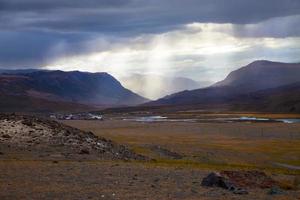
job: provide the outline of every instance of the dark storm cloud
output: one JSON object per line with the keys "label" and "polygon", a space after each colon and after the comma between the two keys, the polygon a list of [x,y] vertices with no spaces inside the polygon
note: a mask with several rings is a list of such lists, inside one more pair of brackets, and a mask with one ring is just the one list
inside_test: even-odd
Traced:
{"label": "dark storm cloud", "polygon": [[[88,49],[84,49],[83,43],[87,41],[90,37],[79,34],[64,34],[58,33],[36,32],[20,32],[2,31],[0,34],[0,65],[2,68],[11,67],[24,67],[24,65],[31,68],[38,65],[45,64],[49,59],[61,56],[66,56],[74,54],[88,51]],[[55,48],[59,44],[64,44],[63,49],[60,50],[60,52],[51,52],[52,48]],[[58,53],[62,53],[65,55],[58,55]]]}
{"label": "dark storm cloud", "polygon": [[6,19],[6,28],[23,29],[38,28],[46,28],[59,31],[99,31],[112,32],[119,31],[126,32],[130,31],[137,32],[147,32],[161,28],[168,27],[194,22],[234,23],[239,24],[252,23],[256,23],[270,18],[300,14],[300,0],[262,0],[260,1],[246,0],[150,0],[71,0],[0,0],[0,15]]}
{"label": "dark storm cloud", "polygon": [[82,1],[84,0],[2,0],[0,3],[0,7],[2,10],[9,11],[40,11],[57,9],[68,8],[81,8],[79,9],[88,8],[100,7],[107,8],[116,6],[119,7],[128,4],[129,0],[88,0]]}
{"label": "dark storm cloud", "polygon": [[[255,29],[248,30],[242,27],[245,24],[256,23],[277,17],[278,18],[294,15],[300,15],[300,0],[262,0],[258,1],[252,0],[0,0],[0,66],[42,65],[53,56],[50,51],[58,45],[64,44],[63,50],[59,53],[70,54],[74,54],[87,51],[81,44],[93,37],[127,37],[147,33],[151,33],[164,32],[175,29],[185,24],[194,22],[211,23],[228,23],[239,24],[235,31],[235,35],[242,36],[254,35],[259,38],[260,36]],[[299,30],[292,26],[280,34],[266,30],[268,36],[276,35],[276,37],[299,36]]]}
{"label": "dark storm cloud", "polygon": [[57,38],[54,38],[40,34],[19,32],[0,32],[0,65],[3,67],[10,67],[11,65],[15,66],[22,65],[25,63],[31,67],[37,64],[36,61],[38,57],[39,62],[44,59],[45,52],[42,51],[42,49],[47,49],[53,40],[57,41]]}
{"label": "dark storm cloud", "polygon": [[300,15],[296,15],[298,16],[290,16],[277,18],[273,18],[262,23],[260,23],[253,25],[252,24],[248,25],[234,25],[233,27],[232,34],[237,37],[269,37],[276,38],[295,37],[299,37],[300,35]]}

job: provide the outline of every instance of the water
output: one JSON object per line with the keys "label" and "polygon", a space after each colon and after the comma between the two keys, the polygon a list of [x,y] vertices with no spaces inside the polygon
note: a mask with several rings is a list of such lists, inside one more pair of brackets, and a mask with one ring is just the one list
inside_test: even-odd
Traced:
{"label": "water", "polygon": [[248,117],[244,116],[235,118],[222,118],[202,119],[170,119],[166,117],[157,115],[158,116],[143,116],[133,117],[122,119],[126,121],[146,122],[209,122],[213,121],[220,122],[273,122],[292,123],[300,123],[300,119],[294,118],[296,119],[274,119],[264,118]]}
{"label": "water", "polygon": [[295,119],[297,118],[293,119],[279,119],[276,121],[280,121],[284,123],[300,123],[300,119]]}
{"label": "water", "polygon": [[144,116],[142,117],[138,117],[134,119],[134,121],[143,122],[152,122],[159,121],[163,121],[167,120],[167,117],[159,116]]}
{"label": "water", "polygon": [[138,117],[126,118],[122,120],[128,121],[145,122],[194,122],[197,120],[193,119],[170,119],[166,117],[162,116],[141,116],[143,117]]}
{"label": "water", "polygon": [[239,120],[244,121],[269,121],[271,120],[267,118],[263,118],[249,117],[240,117]]}
{"label": "water", "polygon": [[289,119],[274,119],[264,118],[248,117],[241,117],[239,118],[228,118],[225,120],[239,121],[243,121],[260,122],[275,122],[292,123],[300,123],[300,119],[295,118]]}

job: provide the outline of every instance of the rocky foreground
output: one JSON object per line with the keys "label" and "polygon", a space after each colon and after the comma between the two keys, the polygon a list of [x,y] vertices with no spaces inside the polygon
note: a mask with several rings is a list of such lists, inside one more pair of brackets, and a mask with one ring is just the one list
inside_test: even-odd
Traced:
{"label": "rocky foreground", "polygon": [[10,114],[0,114],[0,151],[7,149],[35,152],[41,155],[46,152],[50,153],[60,154],[65,157],[74,157],[74,155],[85,155],[85,157],[93,156],[99,158],[130,160],[145,160],[146,158],[133,152],[126,147],[115,143],[107,139],[96,136],[91,132],[86,132],[51,120],[29,116]]}

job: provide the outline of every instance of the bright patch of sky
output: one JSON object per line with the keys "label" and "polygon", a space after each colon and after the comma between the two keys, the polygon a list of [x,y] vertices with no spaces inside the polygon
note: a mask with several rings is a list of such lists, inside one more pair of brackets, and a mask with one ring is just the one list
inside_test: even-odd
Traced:
{"label": "bright patch of sky", "polygon": [[[249,63],[255,60],[263,59],[275,61],[292,62],[300,62],[300,37],[294,36],[290,34],[287,38],[283,29],[298,24],[300,28],[300,15],[279,18],[274,18],[254,24],[249,24],[239,25],[227,23],[223,24],[219,23],[191,23],[181,26],[174,30],[161,33],[143,34],[135,36],[115,39],[115,38],[102,35],[85,42],[83,46],[87,49],[86,53],[75,54],[71,55],[59,56],[54,60],[50,60],[44,67],[48,69],[73,70],[89,71],[94,72],[105,71],[110,73],[117,77],[127,76],[132,73],[155,74],[170,76],[185,76],[200,81],[207,81],[214,82],[222,79],[231,71]],[[63,55],[66,47],[63,43],[58,43],[49,53]]]}

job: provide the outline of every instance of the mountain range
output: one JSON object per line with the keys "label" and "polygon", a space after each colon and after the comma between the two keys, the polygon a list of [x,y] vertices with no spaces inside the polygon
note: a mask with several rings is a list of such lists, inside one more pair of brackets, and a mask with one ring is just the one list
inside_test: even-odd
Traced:
{"label": "mountain range", "polygon": [[275,88],[281,86],[286,85],[300,81],[300,63],[286,63],[274,62],[263,60],[257,61],[250,63],[250,64],[232,72],[223,80],[213,85],[213,86],[218,87],[226,86],[237,87],[244,92],[249,92],[254,91],[271,88]]}
{"label": "mountain range", "polygon": [[45,107],[58,105],[63,108],[66,104],[70,107],[100,107],[123,106],[130,106],[144,103],[148,100],[138,95],[123,87],[120,82],[110,75],[106,73],[93,73],[74,71],[70,72],[58,71],[32,70],[12,70],[14,71],[4,70],[0,76],[0,98],[2,98],[0,110],[1,108],[9,111],[9,107],[13,108],[17,107],[22,102],[11,104],[17,99],[23,100],[28,102],[27,106],[31,106],[30,102],[34,103],[33,108],[36,104],[41,105],[41,109],[45,103]]}
{"label": "mountain range", "polygon": [[300,112],[300,63],[284,63],[261,60],[253,62],[248,65],[230,73],[225,79],[206,88],[179,92],[146,104],[147,106],[194,105],[197,107],[205,107],[209,106],[213,107],[220,106],[236,110],[274,111],[287,112]]}
{"label": "mountain range", "polygon": [[[96,110],[100,108],[115,107],[138,106],[143,107],[156,107],[163,106],[174,107],[185,106],[196,109],[221,109],[246,111],[295,112],[300,112],[300,63],[284,63],[261,60],[251,63],[232,72],[223,80],[208,87],[191,90],[186,90],[166,96],[154,101],[150,101],[126,88],[116,79],[107,73],[93,73],[76,71],[66,72],[62,71],[40,70],[31,69],[25,70],[0,70],[0,111],[5,112],[39,112],[74,111]],[[143,95],[152,91],[158,90],[156,95],[187,88],[201,87],[198,83],[192,80],[184,78],[169,78],[161,76],[136,75],[127,77],[127,85],[125,79],[121,80],[126,87],[133,88],[133,85],[138,85],[137,91]]]}

